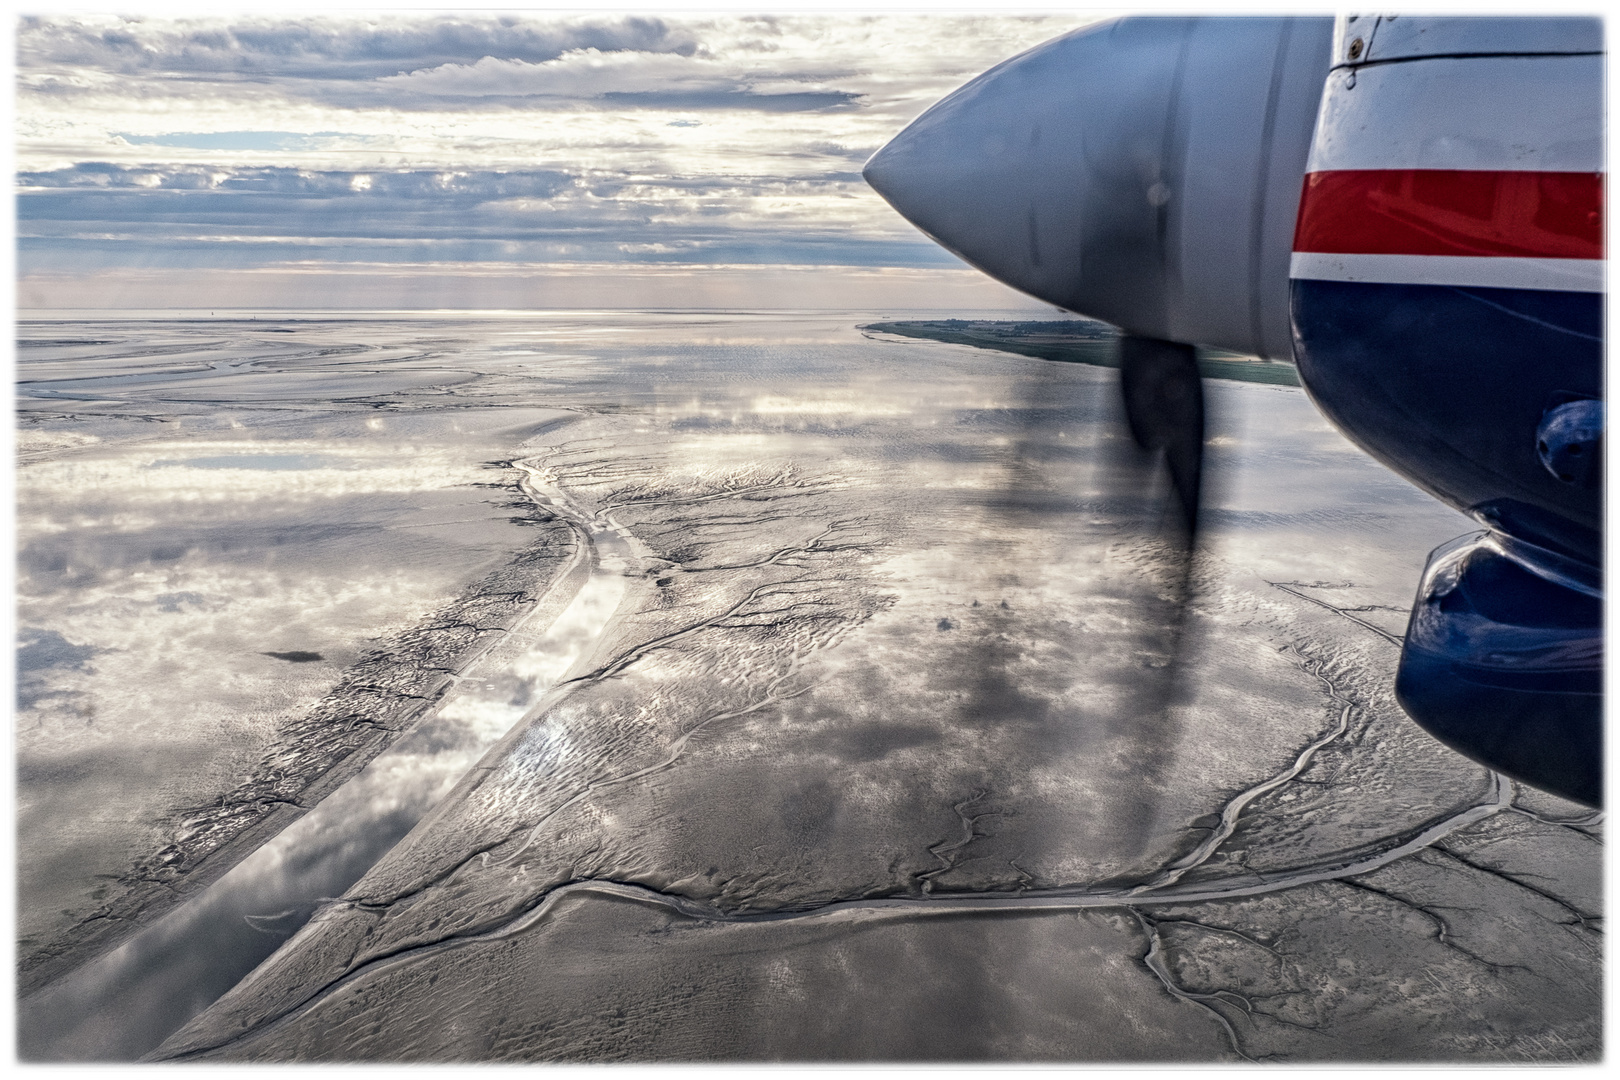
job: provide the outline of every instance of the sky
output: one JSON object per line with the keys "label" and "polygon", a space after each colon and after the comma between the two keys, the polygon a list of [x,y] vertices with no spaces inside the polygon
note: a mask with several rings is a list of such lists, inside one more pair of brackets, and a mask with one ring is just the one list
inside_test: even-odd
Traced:
{"label": "sky", "polygon": [[998,61],[1098,17],[1084,14],[808,14],[424,13],[357,10],[332,16],[24,14],[15,25],[18,308],[193,308],[874,307],[979,308],[1039,305],[967,268],[900,218],[859,177],[864,160],[932,102]]}

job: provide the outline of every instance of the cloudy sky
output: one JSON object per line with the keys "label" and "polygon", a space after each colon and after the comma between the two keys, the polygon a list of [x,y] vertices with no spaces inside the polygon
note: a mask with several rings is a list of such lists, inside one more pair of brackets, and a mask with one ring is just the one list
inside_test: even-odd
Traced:
{"label": "cloudy sky", "polygon": [[21,18],[16,27],[16,148],[20,307],[266,307],[1005,306],[1030,302],[965,268],[906,224],[859,179],[863,160],[934,100],[999,60],[1090,20],[1088,15],[814,15],[420,14],[359,11],[328,18],[54,15]]}

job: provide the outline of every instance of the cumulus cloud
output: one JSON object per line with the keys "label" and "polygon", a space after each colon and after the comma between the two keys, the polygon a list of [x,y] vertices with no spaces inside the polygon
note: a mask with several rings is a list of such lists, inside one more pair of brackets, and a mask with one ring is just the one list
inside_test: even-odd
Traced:
{"label": "cumulus cloud", "polygon": [[[128,188],[293,194],[365,194],[375,197],[443,199],[448,196],[467,196],[485,199],[552,195],[571,181],[569,174],[543,170],[516,172],[471,170],[408,170],[363,174],[344,171],[325,171],[278,167],[244,168],[177,165],[160,168],[136,168],[89,161],[58,170],[17,174],[19,186],[26,190]],[[353,181],[361,174],[371,181],[358,189]]]}
{"label": "cumulus cloud", "polygon": [[738,90],[734,71],[713,59],[642,52],[607,52],[594,48],[571,51],[553,60],[540,63],[486,56],[471,64],[450,63],[378,80],[379,84],[395,92],[465,97],[541,95],[545,96],[594,97],[609,91],[632,92],[664,89],[674,86],[690,89],[717,90]]}
{"label": "cumulus cloud", "polygon": [[806,85],[783,79],[762,80],[714,57],[625,51],[609,52],[593,48],[573,50],[543,64],[487,56],[472,64],[446,64],[377,80],[378,86],[405,96],[469,98],[555,97],[641,104],[653,107],[718,108],[762,108],[772,111],[794,111],[846,107],[858,102],[861,95],[852,91]]}

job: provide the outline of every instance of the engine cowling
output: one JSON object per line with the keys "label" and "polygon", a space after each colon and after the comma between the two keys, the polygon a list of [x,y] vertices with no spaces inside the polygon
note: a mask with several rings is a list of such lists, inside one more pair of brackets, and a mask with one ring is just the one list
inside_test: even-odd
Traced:
{"label": "engine cowling", "polygon": [[1276,359],[1292,359],[1288,309],[1288,267],[1301,184],[1324,80],[1330,67],[1333,21],[1328,18],[1130,18],[1081,29],[1013,57],[963,86],[929,109],[868,161],[863,175],[900,213],[947,249],[992,276],[1046,302],[1115,324],[1133,335],[1223,348]]}

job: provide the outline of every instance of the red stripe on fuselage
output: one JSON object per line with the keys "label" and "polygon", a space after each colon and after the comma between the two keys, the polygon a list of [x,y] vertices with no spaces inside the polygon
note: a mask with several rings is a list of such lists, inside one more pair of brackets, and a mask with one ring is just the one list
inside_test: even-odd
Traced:
{"label": "red stripe on fuselage", "polygon": [[1581,259],[1602,259],[1603,173],[1399,169],[1395,170],[1342,170],[1308,173],[1305,177],[1294,243],[1294,251],[1339,254],[1498,256]]}

